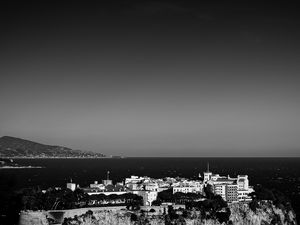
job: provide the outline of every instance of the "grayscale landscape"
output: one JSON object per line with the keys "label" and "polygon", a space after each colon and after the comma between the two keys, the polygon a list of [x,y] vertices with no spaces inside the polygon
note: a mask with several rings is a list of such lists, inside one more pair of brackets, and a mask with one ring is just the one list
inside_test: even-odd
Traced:
{"label": "grayscale landscape", "polygon": [[0,225],[113,225],[162,224],[237,225],[296,224],[300,222],[300,37],[300,16],[297,2],[283,1],[220,1],[146,0],[84,1],[7,1],[1,2],[0,13]]}

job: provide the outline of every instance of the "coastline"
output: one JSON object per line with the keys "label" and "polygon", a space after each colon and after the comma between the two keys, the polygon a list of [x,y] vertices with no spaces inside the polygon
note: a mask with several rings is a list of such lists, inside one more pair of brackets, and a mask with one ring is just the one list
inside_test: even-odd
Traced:
{"label": "coastline", "polygon": [[46,167],[36,166],[2,166],[4,167],[0,167],[0,169],[39,169],[44,168]]}
{"label": "coastline", "polygon": [[2,157],[0,158],[7,159],[122,159],[127,158],[122,156],[123,157]]}

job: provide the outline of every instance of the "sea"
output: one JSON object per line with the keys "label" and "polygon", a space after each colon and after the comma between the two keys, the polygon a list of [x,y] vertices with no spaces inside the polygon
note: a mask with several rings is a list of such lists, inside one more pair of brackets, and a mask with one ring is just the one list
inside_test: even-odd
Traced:
{"label": "sea", "polygon": [[300,158],[194,158],[130,158],[112,158],[90,159],[15,159],[16,162],[22,165],[39,166],[44,168],[18,169],[0,169],[0,182],[5,182],[10,186],[10,190],[17,190],[22,188],[38,186],[43,189],[50,187],[65,187],[67,182],[72,181],[78,184],[82,187],[88,186],[95,181],[102,182],[100,181],[107,178],[107,171],[109,171],[109,178],[116,182],[120,182],[131,175],[142,176],[147,176],[155,178],[172,177],[183,177],[196,179],[207,170],[207,163],[211,172],[233,177],[240,175],[248,175],[251,186],[252,185],[260,184],[267,188],[275,188],[282,192],[289,198],[296,213],[298,221],[300,217]]}

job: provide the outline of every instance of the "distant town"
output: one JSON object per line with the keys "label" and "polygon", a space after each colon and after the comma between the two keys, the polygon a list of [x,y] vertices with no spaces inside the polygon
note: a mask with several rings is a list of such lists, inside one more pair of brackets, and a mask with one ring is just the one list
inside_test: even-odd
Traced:
{"label": "distant town", "polygon": [[[178,177],[176,178],[169,177],[157,179],[144,176],[132,176],[124,180],[126,181],[114,183],[109,177],[109,170],[107,173],[107,177],[100,182],[96,181],[88,187],[82,187],[74,182],[70,182],[66,184],[67,188],[73,191],[80,189],[89,195],[97,195],[102,194],[107,195],[120,195],[128,193],[132,193],[142,197],[144,206],[150,206],[153,204],[157,204],[158,193],[161,192],[171,190],[173,194],[178,193],[182,193],[186,194],[190,193],[199,194],[199,198],[198,201],[205,200],[206,198],[205,188],[209,188],[216,195],[221,196],[223,200],[229,203],[244,202],[248,202],[252,200],[250,194],[255,191],[252,186],[249,186],[249,182],[248,175],[239,175],[236,177],[224,176],[219,174],[215,174],[209,171],[209,163],[207,170],[203,175],[199,174],[199,179],[193,180]],[[95,205],[99,203],[94,201],[89,204],[91,205]]]}
{"label": "distant town", "polygon": [[295,214],[288,199],[281,193],[275,190],[266,189],[258,185],[254,187],[250,186],[248,175],[238,175],[234,178],[227,175],[214,174],[207,163],[207,170],[199,174],[197,179],[190,179],[178,177],[153,178],[146,176],[137,176],[133,175],[120,182],[113,182],[108,171],[105,177],[100,182],[96,180],[86,187],[82,187],[76,181],[71,179],[64,187],[50,187],[44,190],[38,187],[25,189],[20,193],[21,198],[20,225],[32,224],[32,220],[37,222],[34,224],[60,224],[64,225],[97,224],[197,224],[262,224],[266,221],[270,224],[284,224],[283,221],[288,221],[288,224],[295,224]]}

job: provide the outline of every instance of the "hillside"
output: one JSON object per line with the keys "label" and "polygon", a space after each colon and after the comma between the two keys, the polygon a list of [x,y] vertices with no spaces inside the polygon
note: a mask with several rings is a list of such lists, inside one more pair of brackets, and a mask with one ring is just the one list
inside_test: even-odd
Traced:
{"label": "hillside", "polygon": [[89,152],[77,150],[73,150],[69,148],[61,146],[48,145],[37,143],[32,141],[26,140],[19,138],[6,136],[0,137],[0,157],[57,157],[104,157],[106,156],[100,153]]}

